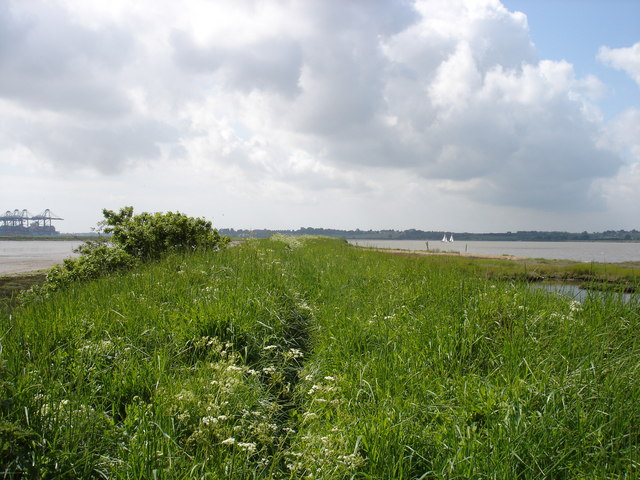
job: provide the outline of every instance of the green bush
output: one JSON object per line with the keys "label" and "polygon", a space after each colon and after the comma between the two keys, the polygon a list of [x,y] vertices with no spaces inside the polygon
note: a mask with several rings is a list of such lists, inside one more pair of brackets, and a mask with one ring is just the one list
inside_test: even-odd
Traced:
{"label": "green bush", "polygon": [[118,213],[107,209],[103,210],[104,219],[100,224],[106,234],[112,234],[110,242],[87,242],[74,250],[81,255],[77,258],[65,259],[62,263],[51,268],[44,283],[33,287],[24,296],[45,295],[73,282],[91,279],[115,272],[128,270],[143,262],[159,259],[165,252],[191,250],[198,248],[218,249],[228,244],[230,239],[221,235],[213,228],[210,222],[200,218],[189,217],[181,213],[156,213],[152,214],[144,212],[138,215],[133,215],[133,207],[123,207]]}
{"label": "green bush", "polygon": [[29,290],[30,294],[46,294],[56,290],[72,282],[92,279],[107,274],[131,269],[140,263],[138,259],[124,251],[120,246],[109,244],[105,242],[87,242],[74,250],[81,255],[76,258],[65,259],[62,263],[54,266],[47,273],[46,279],[43,284],[34,286]]}
{"label": "green bush", "polygon": [[104,208],[103,213],[105,219],[102,223],[104,227],[104,232],[112,235],[112,241],[126,252],[131,255],[142,260],[157,259],[164,253],[171,250],[183,250],[199,248],[219,248],[229,243],[229,238],[221,235],[212,227],[211,222],[201,218],[193,218],[177,212],[157,213],[152,214],[144,212],[138,215],[133,215],[133,207],[123,207],[118,213]]}

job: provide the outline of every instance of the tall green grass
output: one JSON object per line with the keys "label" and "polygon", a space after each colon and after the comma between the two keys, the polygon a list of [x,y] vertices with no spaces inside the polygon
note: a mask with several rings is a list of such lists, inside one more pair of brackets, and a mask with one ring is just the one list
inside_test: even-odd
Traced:
{"label": "tall green grass", "polygon": [[443,257],[411,258],[359,250],[335,239],[279,237],[273,240],[251,241],[218,252],[175,255],[132,272],[70,287],[0,317],[0,477],[79,478],[425,478],[637,478],[640,459],[640,309],[636,300],[626,303],[613,295],[588,299],[582,304],[517,283],[495,280],[455,259]]}

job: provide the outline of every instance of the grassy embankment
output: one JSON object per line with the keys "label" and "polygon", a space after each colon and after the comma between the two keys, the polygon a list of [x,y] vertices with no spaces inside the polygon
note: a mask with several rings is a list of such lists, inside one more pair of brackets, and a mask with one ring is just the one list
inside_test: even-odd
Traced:
{"label": "grassy embankment", "polygon": [[8,308],[12,305],[15,305],[20,292],[29,288],[33,285],[41,283],[46,279],[46,272],[39,271],[37,272],[33,272],[21,274],[13,274],[0,276],[0,309],[4,308]]}
{"label": "grassy embankment", "polygon": [[640,311],[637,301],[625,303],[613,295],[578,303],[529,288],[523,283],[489,277],[483,267],[460,258],[392,256],[354,248],[338,241],[323,239],[283,239],[279,241],[249,241],[221,252],[174,256],[124,275],[83,283],[0,317],[0,458],[5,472],[25,471],[25,476],[68,478],[487,478],[636,478],[640,473]]}

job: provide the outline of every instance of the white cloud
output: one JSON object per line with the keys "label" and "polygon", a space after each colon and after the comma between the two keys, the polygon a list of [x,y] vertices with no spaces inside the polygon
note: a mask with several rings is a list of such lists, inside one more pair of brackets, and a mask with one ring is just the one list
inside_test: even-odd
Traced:
{"label": "white cloud", "polygon": [[640,108],[630,108],[615,118],[608,126],[609,140],[612,144],[612,147],[618,151],[622,156],[628,158],[627,163],[640,162]]}
{"label": "white cloud", "polygon": [[625,71],[640,87],[640,42],[639,42],[630,47],[613,49],[603,45],[599,50],[597,56],[600,61],[616,69]]}
{"label": "white cloud", "polygon": [[[635,229],[637,218],[637,206],[640,202],[640,191],[638,187],[640,183],[640,109],[631,107],[613,119],[606,127],[607,135],[602,141],[611,149],[617,152],[619,156],[625,163],[613,178],[601,179],[595,182],[595,186],[606,200],[610,208],[620,216],[619,224],[630,223]],[[597,57],[604,64],[619,70],[624,70],[640,87],[640,41],[630,47],[614,49],[604,46],[599,49]]]}
{"label": "white cloud", "polygon": [[[13,0],[0,5],[0,99],[6,107],[0,112],[0,149],[12,152],[11,158],[53,166],[54,170],[110,173],[132,191],[142,176],[130,174],[144,167],[147,180],[166,187],[167,177],[160,170],[170,168],[175,182],[203,184],[191,192],[207,199],[204,182],[243,203],[250,200],[281,205],[288,197],[297,205],[312,204],[330,219],[329,198],[345,198],[354,205],[380,204],[383,200],[411,206],[407,191],[422,199],[425,188],[459,201],[524,207],[546,211],[562,208],[571,211],[602,207],[603,192],[593,186],[615,175],[621,165],[620,152],[604,135],[605,128],[594,101],[603,85],[594,77],[578,78],[571,64],[538,59],[524,14],[507,11],[498,0],[390,0],[330,2],[315,0],[142,1],[137,2],[69,0],[57,2]],[[618,50],[600,54],[610,62]]]}

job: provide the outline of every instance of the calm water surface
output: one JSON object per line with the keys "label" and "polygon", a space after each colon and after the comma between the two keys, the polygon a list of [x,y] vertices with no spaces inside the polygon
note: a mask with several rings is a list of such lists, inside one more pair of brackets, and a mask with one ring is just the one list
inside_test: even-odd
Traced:
{"label": "calm water surface", "polygon": [[633,302],[637,305],[640,300],[640,294],[636,293],[631,294],[629,293],[604,292],[595,290],[590,290],[584,289],[577,285],[569,284],[549,284],[543,283],[537,284],[533,283],[530,288],[542,290],[547,292],[560,294],[577,301],[583,302],[588,298],[594,298],[603,301],[615,301],[620,300],[626,303]]}
{"label": "calm water surface", "polygon": [[[435,250],[482,255],[509,255],[528,258],[561,259],[589,262],[607,262],[611,263],[624,262],[640,262],[640,243],[624,242],[551,242],[484,241],[456,241],[451,243],[434,240],[429,240],[428,245],[429,250]],[[405,240],[348,240],[352,244],[362,246],[370,246],[380,248],[402,249],[409,250],[427,250],[427,241]]]}

